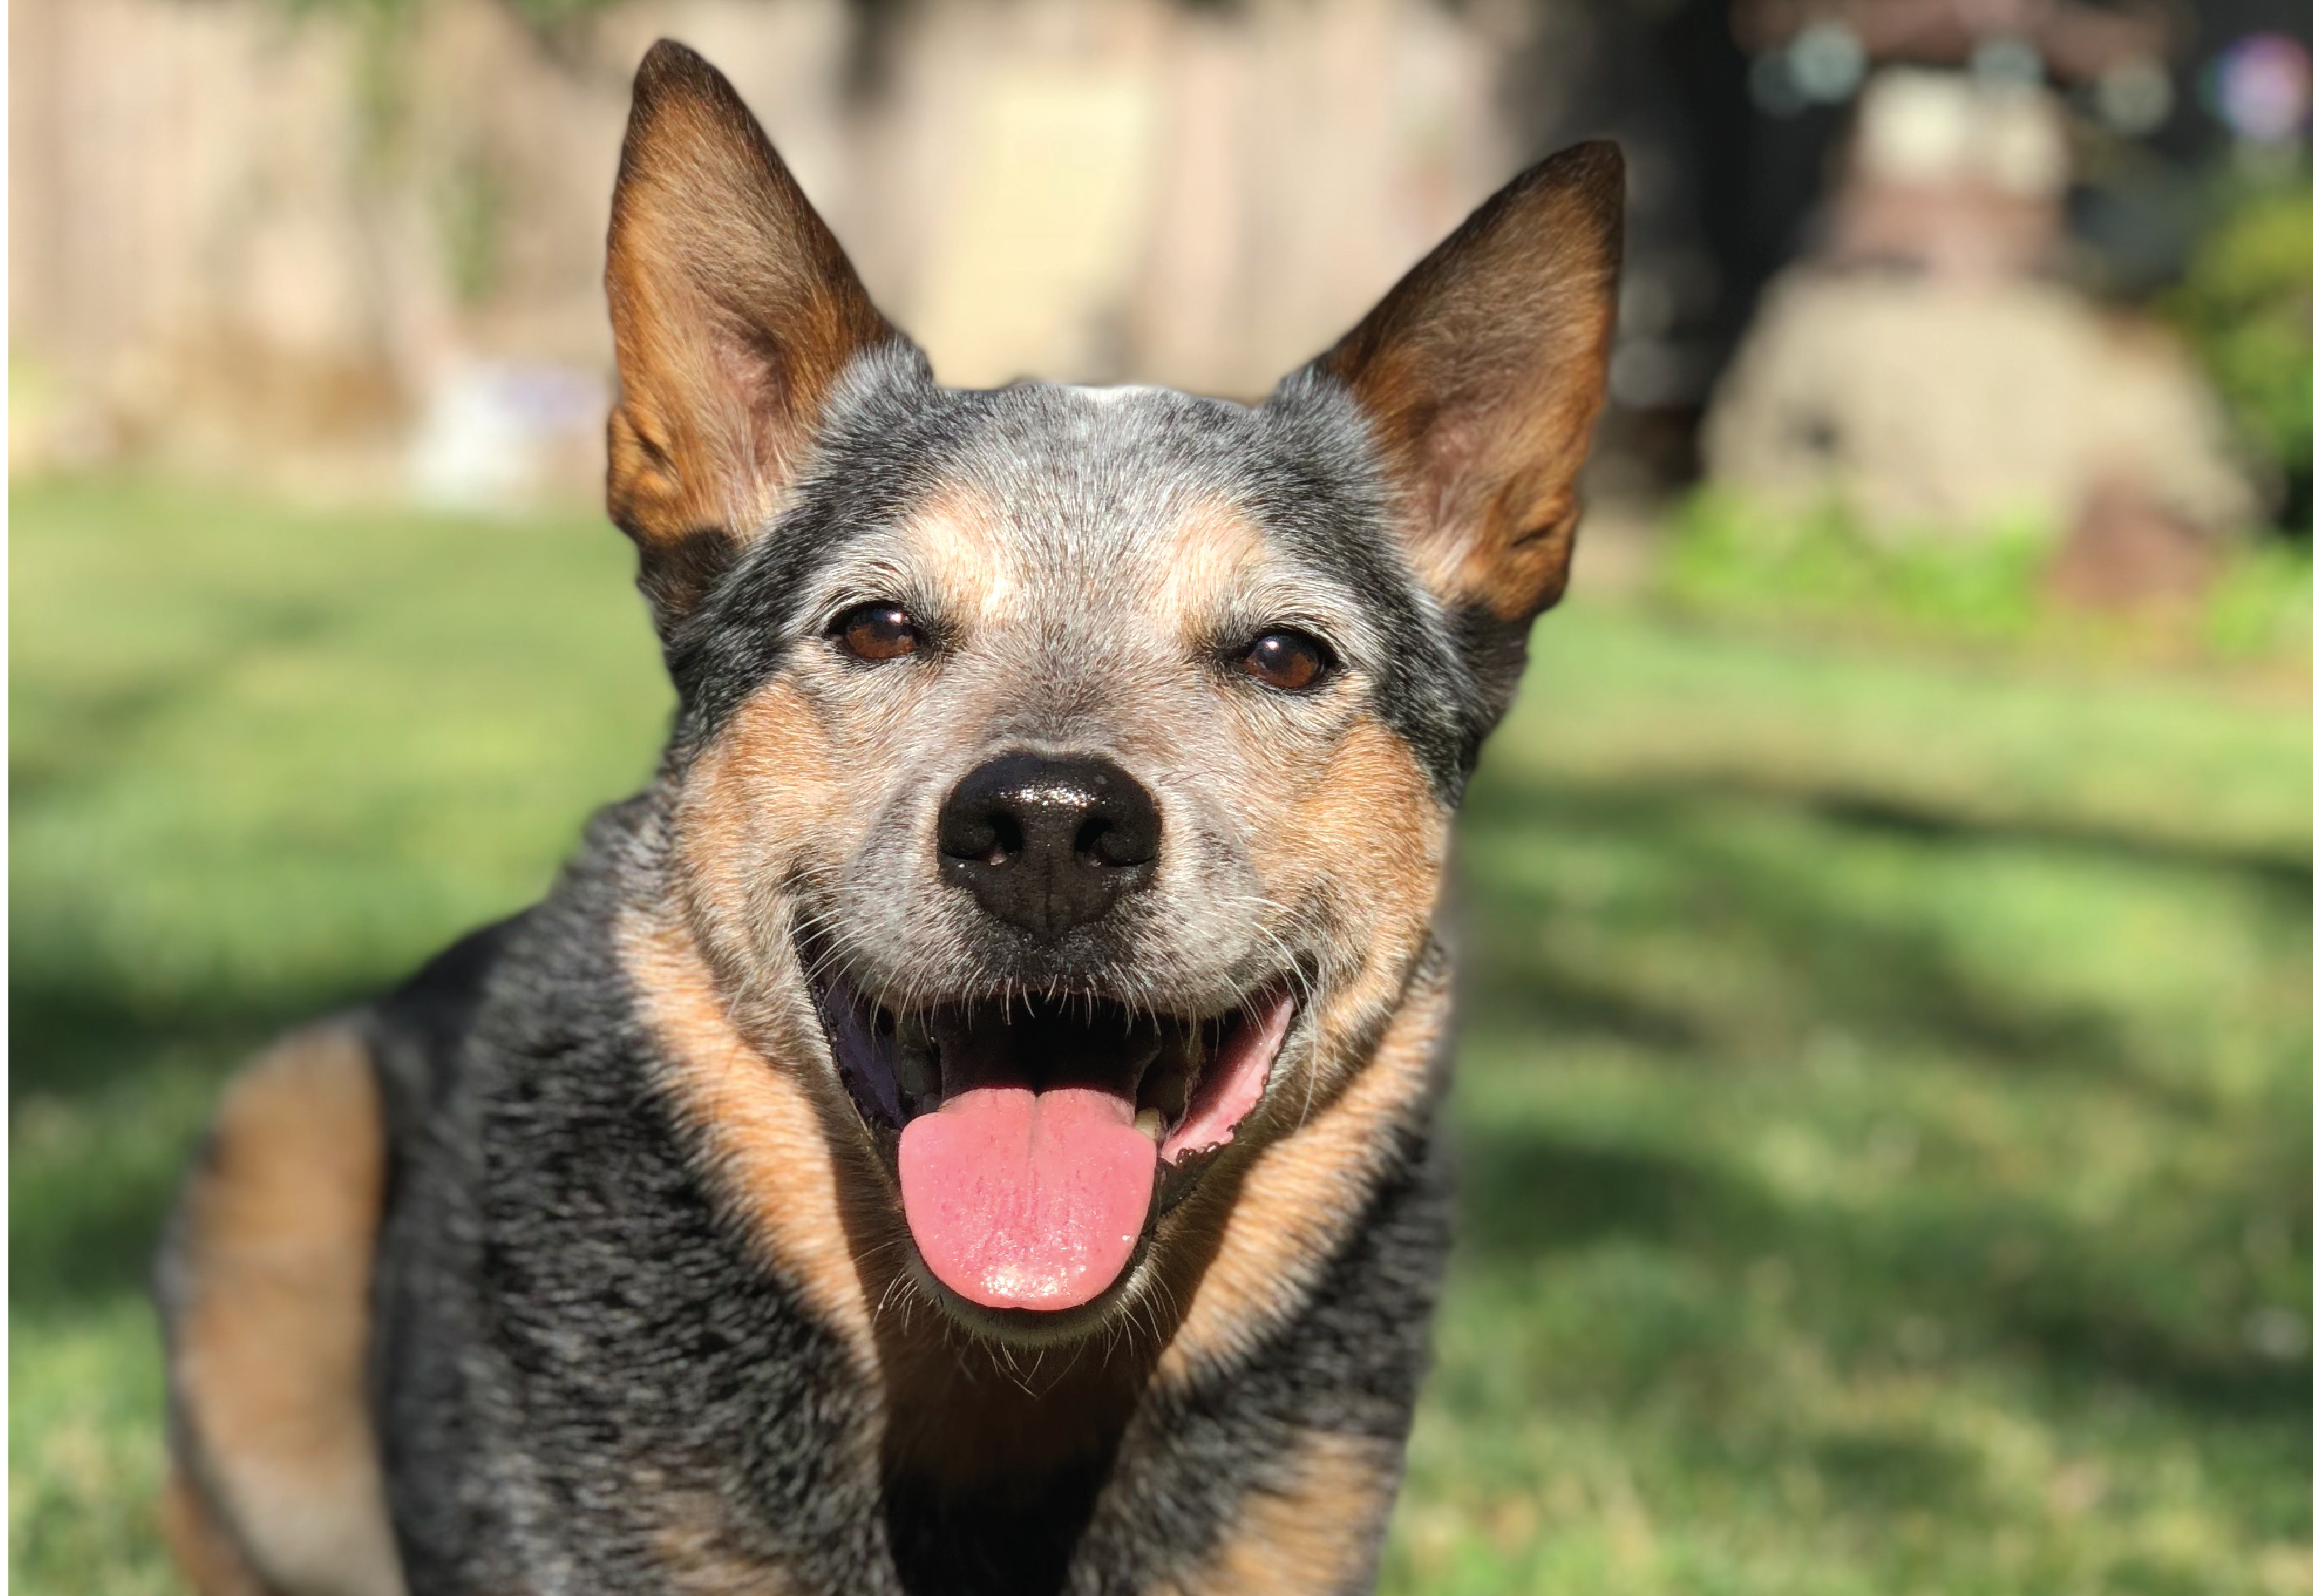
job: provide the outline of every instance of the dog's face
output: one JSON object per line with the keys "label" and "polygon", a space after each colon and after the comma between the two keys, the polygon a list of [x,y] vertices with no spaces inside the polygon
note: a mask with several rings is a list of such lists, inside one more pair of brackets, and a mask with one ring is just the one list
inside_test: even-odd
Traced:
{"label": "dog's face", "polygon": [[1355,1071],[1429,947],[1452,808],[1479,743],[1508,699],[1530,620],[1563,583],[1581,455],[1600,400],[1619,230],[1620,162],[1595,145],[1539,168],[1493,200],[1332,352],[1254,408],[1151,389],[946,390],[879,313],[726,83],[690,53],[663,44],[644,64],[614,209],[609,278],[622,385],[611,427],[611,510],[634,539],[683,704],[668,770],[680,914],[773,1056],[846,1104],[934,1297],[984,1330],[1034,1337],[1081,1331],[1129,1299],[1167,1239],[1166,1216],[1213,1166],[1283,1135]]}

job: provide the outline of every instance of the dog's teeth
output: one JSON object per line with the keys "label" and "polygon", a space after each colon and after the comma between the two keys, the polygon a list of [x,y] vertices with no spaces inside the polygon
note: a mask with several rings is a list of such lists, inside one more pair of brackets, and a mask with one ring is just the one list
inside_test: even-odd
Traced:
{"label": "dog's teeth", "polygon": [[1165,1117],[1157,1109],[1151,1107],[1140,1110],[1135,1120],[1135,1129],[1153,1141],[1161,1143],[1164,1131]]}

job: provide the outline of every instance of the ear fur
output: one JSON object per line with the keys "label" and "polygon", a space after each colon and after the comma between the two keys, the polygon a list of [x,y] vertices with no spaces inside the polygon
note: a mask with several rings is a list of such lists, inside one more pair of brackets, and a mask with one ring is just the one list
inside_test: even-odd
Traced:
{"label": "ear fur", "polygon": [[1316,370],[1346,386],[1363,411],[1398,493],[1403,535],[1417,571],[1477,641],[1522,655],[1525,627],[1563,592],[1579,512],[1577,481],[1605,396],[1621,258],[1624,167],[1618,146],[1600,140],[1572,147],[1526,171],[1497,193],[1402,279],[1359,325],[1315,363]]}
{"label": "ear fur", "polygon": [[664,631],[694,606],[746,539],[763,525],[802,467],[829,396],[845,368],[859,352],[901,337],[871,303],[854,269],[726,78],[689,48],[662,39],[642,60],[611,206],[606,278],[620,388],[609,424],[608,509],[640,550],[640,582]]}

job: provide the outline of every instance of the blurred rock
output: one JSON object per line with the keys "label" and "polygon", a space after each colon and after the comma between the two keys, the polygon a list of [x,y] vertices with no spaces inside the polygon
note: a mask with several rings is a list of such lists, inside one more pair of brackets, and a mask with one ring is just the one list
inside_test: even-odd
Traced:
{"label": "blurred rock", "polygon": [[2074,522],[2100,482],[2123,475],[2159,513],[2213,532],[2229,533],[2250,522],[2259,507],[2251,480],[2230,451],[2221,410],[2203,377],[2177,344],[2148,325],[2106,315],[2075,290],[2037,280],[1952,281],[1799,267],[1778,279],[1715,397],[1703,435],[1706,466],[1713,479],[1778,499],[1842,501],[1873,535],[1887,538],[2032,527],[2054,537]]}

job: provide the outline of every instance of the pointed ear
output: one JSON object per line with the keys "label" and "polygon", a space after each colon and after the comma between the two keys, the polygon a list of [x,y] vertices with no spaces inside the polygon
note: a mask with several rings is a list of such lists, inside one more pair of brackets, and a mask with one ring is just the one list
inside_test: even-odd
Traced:
{"label": "pointed ear", "polygon": [[619,370],[620,394],[609,423],[608,511],[640,549],[641,583],[664,631],[688,611],[772,514],[807,457],[824,408],[841,373],[858,352],[901,337],[873,305],[848,259],[729,83],[697,53],[663,39],[646,55],[638,75],[611,210],[606,281]]}
{"label": "pointed ear", "polygon": [[1614,144],[1593,141],[1559,153],[1511,180],[1402,279],[1360,324],[1316,363],[1316,370],[1346,386],[1363,411],[1396,488],[1403,537],[1416,570],[1455,615],[1483,632],[1514,629],[1497,642],[1517,650],[1531,619],[1563,592],[1579,510],[1577,481],[1605,396],[1621,255],[1624,162]]}

